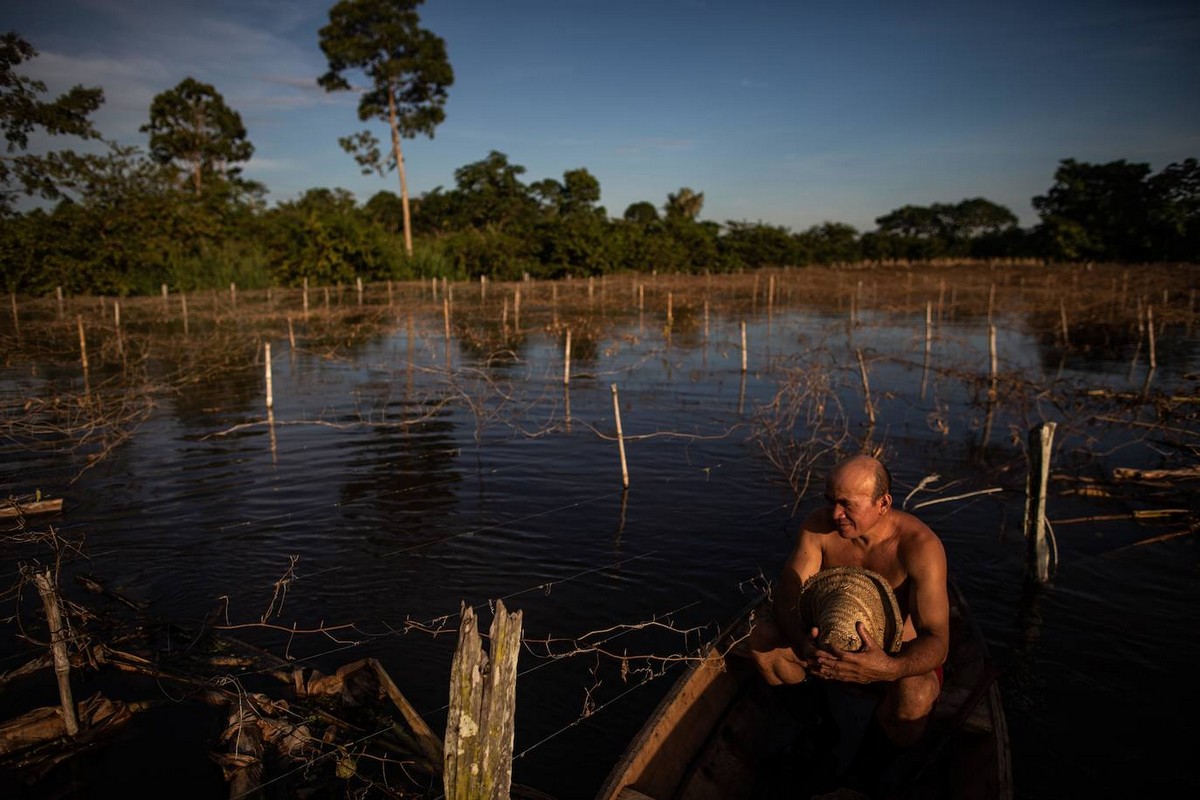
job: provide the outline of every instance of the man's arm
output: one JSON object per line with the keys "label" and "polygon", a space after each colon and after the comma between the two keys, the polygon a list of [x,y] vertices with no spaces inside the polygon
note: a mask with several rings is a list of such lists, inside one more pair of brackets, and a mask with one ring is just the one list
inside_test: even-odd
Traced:
{"label": "man's arm", "polygon": [[949,644],[949,602],[947,588],[947,564],[944,548],[940,540],[922,524],[923,531],[901,546],[901,557],[905,559],[912,582],[911,591],[910,613],[916,637],[903,645],[896,659],[900,672],[895,678],[921,674],[934,670],[946,660]]}
{"label": "man's arm", "polygon": [[776,623],[794,647],[801,647],[811,637],[811,629],[805,629],[798,611],[798,601],[804,581],[821,569],[822,557],[818,535],[812,531],[818,511],[806,518],[797,536],[797,542],[790,557],[784,565],[776,589],[774,607]]}

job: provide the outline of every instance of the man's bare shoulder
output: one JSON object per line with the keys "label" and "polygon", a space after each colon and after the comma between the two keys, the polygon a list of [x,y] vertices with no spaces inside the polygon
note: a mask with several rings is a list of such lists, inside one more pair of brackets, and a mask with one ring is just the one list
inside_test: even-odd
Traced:
{"label": "man's bare shoulder", "polygon": [[910,513],[902,511],[894,511],[897,516],[896,525],[901,553],[922,560],[930,558],[945,560],[945,554],[944,547],[939,537],[928,525]]}

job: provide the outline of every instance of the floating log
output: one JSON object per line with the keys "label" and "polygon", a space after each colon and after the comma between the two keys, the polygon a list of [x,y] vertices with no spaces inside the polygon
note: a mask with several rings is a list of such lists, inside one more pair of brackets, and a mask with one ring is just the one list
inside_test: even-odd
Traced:
{"label": "floating log", "polygon": [[1113,477],[1115,481],[1130,480],[1152,480],[1193,479],[1200,478],[1200,465],[1175,469],[1153,469],[1143,470],[1131,468],[1113,468]]}
{"label": "floating log", "polygon": [[61,512],[63,504],[62,498],[51,498],[35,500],[25,500],[10,498],[6,500],[0,500],[0,518],[8,518],[20,516],[27,516]]}

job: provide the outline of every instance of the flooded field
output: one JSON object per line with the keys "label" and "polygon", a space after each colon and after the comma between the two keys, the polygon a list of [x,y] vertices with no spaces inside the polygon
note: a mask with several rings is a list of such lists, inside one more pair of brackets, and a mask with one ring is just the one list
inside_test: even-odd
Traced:
{"label": "flooded field", "polygon": [[[62,498],[61,512],[3,520],[0,675],[45,652],[42,607],[28,576],[51,568],[68,600],[95,611],[75,634],[99,641],[117,634],[104,620],[128,602],[185,638],[157,643],[163,655],[188,649],[187,632],[216,628],[293,663],[329,672],[364,657],[378,660],[436,733],[444,729],[450,668],[461,604],[474,605],[486,626],[496,599],[523,613],[525,646],[518,667],[514,780],[560,798],[588,798],[686,660],[776,572],[803,515],[821,502],[824,472],[840,453],[878,452],[893,469],[896,502],[924,518],[945,541],[951,569],[978,615],[998,666],[1010,724],[1017,797],[1132,796],[1200,790],[1188,737],[1174,732],[1200,709],[1190,667],[1200,658],[1200,560],[1195,533],[1200,516],[1200,349],[1194,268],[1099,267],[800,269],[731,276],[625,275],[557,282],[368,285],[140,298],[15,298],[0,325],[0,496]],[[118,785],[184,797],[230,796],[212,756],[225,722],[170,683],[135,686],[82,669],[73,674],[76,699],[102,691],[149,703],[120,736],[25,785],[23,771],[5,773],[6,793],[57,798],[76,786]],[[1049,584],[1029,583],[1023,524],[1029,431],[1045,421],[1055,423],[1048,505],[1056,555]],[[0,686],[0,720],[58,700],[52,670]],[[221,686],[251,687],[258,676],[232,667]],[[619,408],[628,489],[623,484],[615,408]],[[84,592],[81,575],[107,587],[107,597]],[[372,731],[353,740],[366,759]],[[315,754],[285,767],[302,772]]]}

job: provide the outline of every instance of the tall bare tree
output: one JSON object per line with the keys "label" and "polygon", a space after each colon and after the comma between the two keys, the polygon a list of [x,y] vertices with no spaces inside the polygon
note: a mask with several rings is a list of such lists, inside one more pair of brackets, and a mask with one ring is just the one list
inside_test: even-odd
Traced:
{"label": "tall bare tree", "polygon": [[444,120],[444,106],[454,77],[443,39],[421,27],[416,9],[424,0],[340,0],[329,10],[330,22],[319,31],[320,46],[328,61],[329,71],[317,80],[327,91],[352,90],[347,74],[356,71],[365,75],[369,85],[363,89],[357,112],[361,121],[377,119],[388,123],[391,136],[390,157],[384,163],[377,138],[369,130],[338,140],[363,168],[364,174],[396,169],[399,175],[406,252],[410,257],[413,251],[409,197],[400,140],[422,133],[433,139],[435,127]]}

